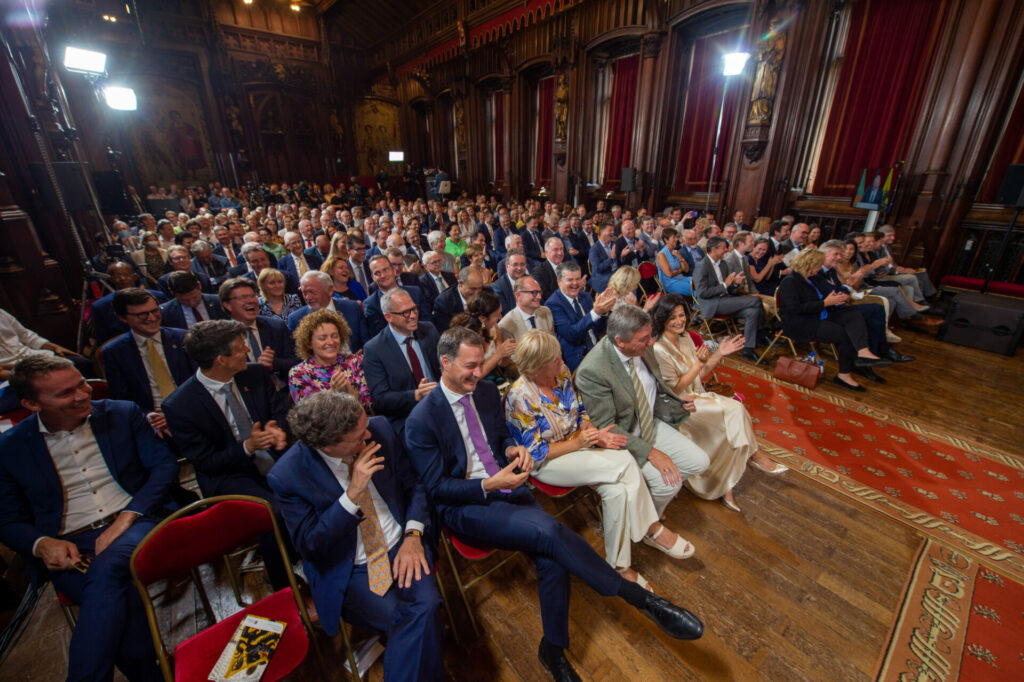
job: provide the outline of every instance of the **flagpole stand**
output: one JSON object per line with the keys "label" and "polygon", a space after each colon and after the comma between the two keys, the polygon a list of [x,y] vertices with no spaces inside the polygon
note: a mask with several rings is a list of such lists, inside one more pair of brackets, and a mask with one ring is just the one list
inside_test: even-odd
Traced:
{"label": "flagpole stand", "polygon": [[863,232],[867,234],[875,232],[875,225],[877,224],[880,213],[878,210],[869,210],[866,217]]}

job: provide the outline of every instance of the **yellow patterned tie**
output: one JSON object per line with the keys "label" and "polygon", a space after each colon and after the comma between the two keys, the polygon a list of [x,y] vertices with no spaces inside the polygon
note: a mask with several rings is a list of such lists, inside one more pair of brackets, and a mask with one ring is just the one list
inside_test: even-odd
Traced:
{"label": "yellow patterned tie", "polygon": [[388,553],[388,548],[385,542],[382,529],[368,487],[355,500],[363,514],[359,529],[361,533],[367,560],[367,571],[370,590],[375,594],[383,596],[393,583],[392,575]]}
{"label": "yellow patterned tie", "polygon": [[300,279],[308,270],[304,257],[296,257],[296,260]]}
{"label": "yellow patterned tie", "polygon": [[635,368],[633,358],[628,363],[629,371],[637,401],[637,409],[641,432],[641,438],[645,441],[653,446],[656,436],[656,432],[653,417],[652,409],[648,401],[644,388]]}
{"label": "yellow patterned tie", "polygon": [[177,387],[171,376],[167,364],[157,349],[154,340],[150,338],[147,341],[147,359],[163,399],[166,400]]}

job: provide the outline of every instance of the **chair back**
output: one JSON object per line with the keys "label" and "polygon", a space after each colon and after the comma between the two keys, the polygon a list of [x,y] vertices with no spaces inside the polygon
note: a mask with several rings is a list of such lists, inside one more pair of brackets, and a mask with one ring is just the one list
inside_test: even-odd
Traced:
{"label": "chair back", "polygon": [[655,279],[658,274],[657,266],[651,262],[643,262],[639,264],[638,269],[641,279]]}
{"label": "chair back", "polygon": [[704,345],[704,341],[700,333],[693,331],[689,331],[688,333],[696,349]]}

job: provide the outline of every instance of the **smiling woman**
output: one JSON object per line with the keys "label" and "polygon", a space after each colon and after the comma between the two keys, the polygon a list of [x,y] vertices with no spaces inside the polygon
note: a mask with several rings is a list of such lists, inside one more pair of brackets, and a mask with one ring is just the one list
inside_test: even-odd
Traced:
{"label": "smiling woman", "polygon": [[363,358],[362,351],[351,353],[348,345],[350,330],[343,316],[333,311],[322,309],[306,315],[293,333],[297,355],[304,360],[289,371],[289,388],[292,399],[296,402],[312,394],[327,390],[346,392],[358,398],[365,409],[369,409],[372,403],[362,368]]}

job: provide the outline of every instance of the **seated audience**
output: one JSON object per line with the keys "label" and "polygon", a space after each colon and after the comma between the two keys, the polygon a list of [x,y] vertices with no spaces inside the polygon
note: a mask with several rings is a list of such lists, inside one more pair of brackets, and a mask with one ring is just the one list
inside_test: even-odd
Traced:
{"label": "seated audience", "polygon": [[421,257],[422,264],[425,272],[419,276],[419,286],[432,311],[435,299],[448,288],[456,285],[458,280],[453,273],[442,270],[444,260],[443,255],[433,251],[425,251]]}
{"label": "seated audience", "polygon": [[837,344],[839,371],[833,382],[843,387],[857,391],[865,390],[850,374],[855,367],[875,368],[890,365],[891,361],[881,359],[870,351],[864,318],[852,308],[840,306],[849,299],[849,294],[834,291],[825,296],[812,281],[812,277],[819,272],[825,260],[824,254],[817,250],[807,250],[794,259],[791,273],[784,278],[779,287],[779,309],[785,334],[796,342],[821,342]]}
{"label": "seated audience", "polygon": [[223,319],[227,317],[221,306],[217,294],[203,294],[198,277],[190,271],[179,271],[171,274],[167,281],[169,292],[173,299],[161,305],[163,326],[189,330],[194,323],[214,319]]}
{"label": "seated audience", "polygon": [[[510,248],[501,264],[505,266],[504,271],[500,271],[497,278],[491,285],[492,291],[499,296],[502,306],[502,311],[506,314],[516,306],[516,299],[514,295],[514,285],[527,271],[528,266],[526,257],[521,248]],[[540,301],[546,300],[542,297]]]}
{"label": "seated audience", "polygon": [[[496,276],[496,264],[487,254],[485,245],[481,245],[474,242],[468,245],[466,250],[463,254],[461,268],[474,267],[481,275],[485,284],[488,285],[493,282]],[[483,240],[483,231],[476,234],[481,242]]]}
{"label": "seated audience", "polygon": [[563,244],[560,238],[552,237],[545,242],[544,259],[530,272],[531,276],[540,286],[542,291],[541,300],[546,300],[558,289],[557,268],[563,261],[565,253]]}
{"label": "seated audience", "polygon": [[[168,426],[183,454],[194,467],[197,482],[204,497],[228,494],[252,495],[273,503],[273,494],[267,485],[265,476],[286,446],[286,434],[277,424],[283,423],[287,410],[287,397],[273,386],[270,372],[260,364],[247,364],[246,326],[234,320],[213,320],[195,324],[185,336],[185,350],[200,369],[162,403]],[[271,531],[260,536],[259,545],[270,581],[275,590],[284,589],[289,583],[274,535]]]}
{"label": "seated audience", "polygon": [[294,332],[294,343],[297,355],[302,361],[290,369],[288,381],[291,397],[294,402],[314,393],[326,390],[345,392],[355,396],[368,411],[373,403],[363,373],[363,351],[352,352],[348,345],[350,333],[348,325],[340,314],[323,308],[304,317]]}
{"label": "seated audience", "polygon": [[702,315],[708,319],[720,315],[741,317],[744,322],[744,348],[742,352],[743,357],[756,363],[758,359],[754,349],[760,340],[766,342],[764,329],[765,325],[763,308],[759,298],[754,296],[742,294],[738,291],[745,280],[745,275],[729,271],[727,264],[722,260],[728,247],[725,239],[715,236],[707,240],[707,256],[697,264],[693,280],[694,294]]}
{"label": "seated audience", "polygon": [[257,278],[257,285],[260,291],[259,306],[259,312],[260,316],[275,317],[287,323],[288,318],[291,313],[301,308],[303,304],[298,295],[287,293],[285,289],[285,277],[280,271],[270,268],[265,268]]}
{"label": "seated audience", "polygon": [[516,340],[512,338],[505,338],[498,325],[501,316],[500,303],[497,296],[487,291],[482,291],[467,307],[466,312],[458,314],[452,318],[451,326],[457,326],[469,328],[482,337],[488,343],[485,353],[485,361],[480,370],[484,379],[500,383],[508,378],[515,378],[516,370],[512,357],[516,349]]}
{"label": "seated audience", "polygon": [[[109,340],[128,331],[128,327],[119,319],[114,309],[113,301],[117,291],[137,287],[139,279],[136,269],[132,265],[122,262],[115,262],[108,265],[109,284],[116,290],[93,301],[91,305],[91,319],[93,330],[93,337],[97,344],[101,346]],[[162,291],[154,290],[148,290],[160,303],[166,302],[167,298]]]}
{"label": "seated audience", "polygon": [[[556,333],[561,344],[563,357],[571,372],[576,370],[586,353],[598,342],[599,336],[603,334],[606,322],[605,317],[611,310],[617,299],[615,291],[610,289],[602,291],[594,301],[583,289],[584,284],[579,265],[572,262],[563,262],[558,269],[559,290],[548,298],[545,305],[551,312]],[[596,243],[594,249],[600,248]]]}
{"label": "seated audience", "polygon": [[219,289],[219,295],[222,307],[231,319],[238,321],[246,326],[246,339],[249,349],[247,361],[260,364],[273,373],[277,380],[275,383],[282,387],[287,384],[289,370],[298,362],[287,325],[275,316],[262,316],[259,311],[257,284],[247,278],[240,277],[226,280]]}
{"label": "seated audience", "polygon": [[279,510],[303,562],[321,624],[329,637],[336,633],[341,619],[358,627],[384,634],[388,638],[383,658],[385,681],[442,680],[442,600],[432,570],[436,560],[435,545],[423,537],[435,534],[426,495],[389,423],[382,417],[368,418],[358,402],[349,395],[327,392],[304,399],[289,412],[289,426],[298,439],[273,468],[267,480],[279,500]]}
{"label": "seated audience", "polygon": [[165,249],[160,246],[160,237],[154,232],[145,232],[141,235],[142,249],[134,251],[130,254],[133,260],[140,269],[145,277],[147,287],[158,288],[158,278],[171,269],[167,262],[167,254]]}
{"label": "seated audience", "polygon": [[321,264],[320,270],[331,276],[333,281],[333,295],[353,301],[362,302],[366,297],[366,293],[358,282],[353,279],[353,272],[347,260],[333,255]]}
{"label": "seated audience", "polygon": [[405,290],[398,287],[384,294],[380,302],[387,326],[366,344],[364,350],[363,369],[376,414],[387,417],[398,435],[402,434],[406,417],[414,406],[435,387],[440,374],[436,349],[439,335],[434,325],[419,318],[419,309]]}
{"label": "seated audience", "polygon": [[[229,270],[229,277],[235,277],[244,276],[256,283],[259,275],[265,269],[274,267],[270,260],[268,252],[259,244],[249,242],[242,247],[241,254],[247,264],[241,264]],[[298,280],[288,272],[282,272],[285,278],[285,288],[288,293],[298,294]]]}
{"label": "seated audience", "polygon": [[538,283],[531,277],[526,276],[518,278],[513,287],[516,306],[501,318],[498,325],[504,337],[517,340],[530,329],[542,329],[547,331],[554,332],[554,325],[551,311],[545,306],[541,305],[542,299],[542,292]]}
{"label": "seated audience", "polygon": [[530,330],[523,336],[516,353],[520,376],[508,391],[505,410],[509,431],[513,438],[528,450],[534,461],[532,477],[549,484],[566,487],[592,485],[601,497],[604,542],[607,562],[625,578],[650,590],[647,581],[631,567],[631,544],[658,532],[661,526],[649,490],[633,456],[625,448],[627,439],[625,435],[612,432],[613,425],[598,430],[592,423],[572,383],[572,378],[562,359],[557,338],[545,330]]}
{"label": "seated audience", "polygon": [[659,281],[666,292],[691,295],[691,272],[689,262],[682,257],[678,249],[679,235],[675,228],[668,227],[663,230],[662,234],[665,244],[663,248],[657,252],[655,261],[659,271],[658,273]]}
{"label": "seated audience", "polygon": [[732,490],[743,474],[747,463],[769,474],[781,474],[788,470],[785,466],[775,464],[759,449],[749,413],[741,402],[704,390],[702,380],[710,375],[721,359],[743,348],[743,339],[739,336],[723,338],[713,353],[706,344],[697,348],[686,329],[688,323],[684,298],[676,293],[662,297],[652,312],[652,333],[656,341],[654,348],[661,378],[681,400],[692,400],[696,409],[679,427],[680,432],[709,455],[710,465],[702,474],[688,478],[685,484],[701,499],[720,499],[728,509],[739,512]]}
{"label": "seated audience", "polygon": [[763,296],[774,297],[775,291],[781,278],[783,255],[770,253],[771,241],[768,237],[757,237],[751,250],[747,257],[749,270],[749,280],[753,283],[758,295]]}
{"label": "seated audience", "polygon": [[447,237],[445,241],[445,252],[451,256],[456,266],[456,270],[458,270],[458,264],[468,245],[463,236],[460,226],[456,223],[452,223],[447,229]]}
{"label": "seated audience", "polygon": [[433,309],[433,317],[436,327],[442,332],[450,326],[452,318],[458,313],[466,311],[469,304],[479,295],[483,288],[483,279],[479,271],[472,267],[467,267],[460,270],[458,277],[458,285],[447,289],[435,299]]}
{"label": "seated audience", "polygon": [[589,250],[590,280],[592,288],[595,293],[603,292],[607,287],[607,283],[617,266],[613,246],[613,241],[615,230],[614,224],[609,223],[601,225],[598,232],[598,238]]}
{"label": "seated audience", "polygon": [[515,443],[508,431],[498,391],[492,383],[480,380],[479,368],[483,361],[485,343],[478,335],[465,328],[448,329],[437,344],[443,369],[440,384],[412,409],[404,434],[408,453],[444,525],[458,538],[474,544],[522,552],[533,559],[539,579],[542,634],[538,656],[557,681],[578,679],[564,652],[570,645],[568,634],[570,575],[576,576],[601,596],[620,596],[676,639],[697,639],[703,634],[703,626],[694,615],[624,578],[597,555],[588,542],[544,512],[525,486],[535,463],[527,449]]}
{"label": "seated audience", "polygon": [[303,276],[301,289],[306,305],[289,315],[287,326],[293,333],[305,315],[324,308],[340,313],[345,319],[350,329],[349,345],[353,352],[362,348],[364,343],[370,338],[362,310],[358,302],[348,300],[333,294],[333,280],[328,274],[320,271],[312,271]]}
{"label": "seated audience", "polygon": [[[79,606],[78,624],[72,633],[67,659],[70,680],[113,680],[115,665],[129,680],[156,680],[161,678],[141,598],[131,582],[128,562],[138,542],[156,525],[170,501],[168,495],[178,476],[178,466],[166,446],[156,435],[139,407],[123,400],[90,400],[92,389],[68,359],[33,353],[18,361],[10,375],[11,384],[24,407],[34,414],[0,436],[0,542],[19,553],[29,565],[41,561],[56,589]],[[48,643],[44,655],[59,656]],[[83,560],[91,560],[86,569]]]}
{"label": "seated audience", "polygon": [[192,256],[190,269],[199,276],[209,279],[214,287],[218,287],[223,280],[227,278],[230,265],[226,257],[215,254],[211,245],[203,239],[196,240],[190,249]]}
{"label": "seated audience", "polygon": [[431,250],[442,255],[443,260],[442,265],[443,271],[455,274],[457,270],[456,265],[456,261],[447,249],[447,240],[444,231],[437,229],[428,233],[427,238],[428,244]]}
{"label": "seated audience", "polygon": [[292,276],[296,282],[308,271],[319,269],[323,262],[322,258],[314,252],[309,254],[305,253],[302,237],[298,232],[286,232],[283,237],[286,253],[279,257],[277,269]]}
{"label": "seated audience", "polygon": [[369,294],[364,303],[366,326],[370,336],[379,333],[386,325],[380,305],[380,300],[383,293],[395,288],[400,288],[406,291],[417,304],[420,309],[421,318],[430,321],[432,317],[425,298],[418,286],[400,285],[393,265],[386,255],[378,255],[370,259],[370,270],[376,290]]}
{"label": "seated audience", "polygon": [[648,253],[646,242],[636,237],[636,230],[635,223],[631,220],[623,220],[620,225],[621,235],[613,244],[613,254],[617,268],[627,265],[637,267],[639,263],[651,259],[654,255]]}
{"label": "seated audience", "polygon": [[878,231],[878,236],[875,240],[875,247],[877,255],[887,260],[880,274],[876,274],[875,279],[882,281],[890,281],[897,282],[906,289],[912,300],[922,304],[934,297],[937,292],[926,271],[922,269],[914,269],[897,265],[890,247],[895,240],[895,228],[890,225],[882,225]]}

